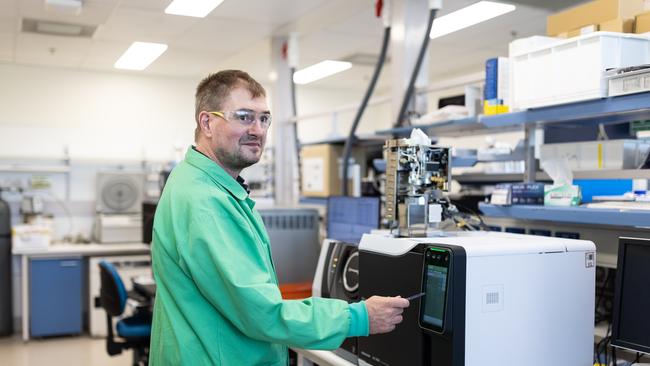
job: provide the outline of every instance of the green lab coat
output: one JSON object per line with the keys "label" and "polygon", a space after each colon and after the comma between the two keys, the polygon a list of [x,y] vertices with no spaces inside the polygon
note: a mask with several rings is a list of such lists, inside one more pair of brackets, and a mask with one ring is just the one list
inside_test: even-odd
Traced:
{"label": "green lab coat", "polygon": [[184,160],[171,172],[155,214],[152,251],[153,272],[157,284],[150,354],[150,365],[217,365],[232,366],[259,365],[288,365],[287,346],[311,349],[336,349],[347,336],[368,336],[368,314],[363,302],[350,305],[340,300],[316,298],[301,300],[282,300],[270,252],[269,239],[260,216],[244,188],[212,160],[190,147]]}

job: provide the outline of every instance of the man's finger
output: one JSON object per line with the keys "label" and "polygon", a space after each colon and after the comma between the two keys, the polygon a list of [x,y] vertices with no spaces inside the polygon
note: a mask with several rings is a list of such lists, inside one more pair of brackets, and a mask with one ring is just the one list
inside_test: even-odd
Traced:
{"label": "man's finger", "polygon": [[410,303],[409,300],[406,299],[401,297],[402,296],[396,296],[398,297],[393,297],[391,303],[392,306],[401,308],[405,308],[409,307]]}

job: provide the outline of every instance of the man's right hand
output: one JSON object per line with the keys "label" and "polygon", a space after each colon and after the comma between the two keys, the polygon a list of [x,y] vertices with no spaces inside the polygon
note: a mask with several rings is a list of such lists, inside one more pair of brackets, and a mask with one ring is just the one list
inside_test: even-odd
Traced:
{"label": "man's right hand", "polygon": [[369,334],[378,334],[390,332],[403,320],[402,315],[404,308],[407,308],[411,304],[408,300],[401,297],[400,296],[394,297],[372,296],[365,301],[369,319]]}

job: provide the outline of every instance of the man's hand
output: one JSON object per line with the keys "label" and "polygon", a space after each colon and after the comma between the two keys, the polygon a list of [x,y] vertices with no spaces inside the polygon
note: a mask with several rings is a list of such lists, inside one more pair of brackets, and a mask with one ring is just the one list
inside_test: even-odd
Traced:
{"label": "man's hand", "polygon": [[369,334],[377,334],[386,333],[394,330],[396,325],[403,321],[402,317],[403,309],[408,307],[411,303],[407,300],[400,297],[394,297],[372,296],[365,301],[369,319]]}

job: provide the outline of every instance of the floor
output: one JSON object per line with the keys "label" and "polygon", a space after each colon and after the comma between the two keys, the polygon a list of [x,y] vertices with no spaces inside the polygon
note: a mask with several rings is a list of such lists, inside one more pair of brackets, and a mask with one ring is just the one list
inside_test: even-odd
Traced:
{"label": "floor", "polygon": [[61,337],[31,340],[24,343],[19,336],[0,338],[0,360],[2,365],[21,366],[39,366],[43,365],[54,366],[85,366],[89,365],[98,366],[124,366],[131,365],[132,357],[131,351],[112,357],[105,352],[105,340],[86,336],[72,337]]}

